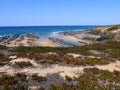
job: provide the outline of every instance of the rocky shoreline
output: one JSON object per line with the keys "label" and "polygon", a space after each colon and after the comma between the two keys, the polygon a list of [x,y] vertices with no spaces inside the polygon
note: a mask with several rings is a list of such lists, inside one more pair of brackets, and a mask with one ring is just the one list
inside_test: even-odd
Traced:
{"label": "rocky shoreline", "polygon": [[87,44],[99,43],[109,41],[111,40],[116,41],[120,41],[120,25],[114,25],[112,26],[107,26],[103,27],[95,28],[92,30],[88,30],[73,32],[64,32],[63,35],[67,36],[71,36],[75,37],[79,39],[79,42]]}
{"label": "rocky shoreline", "polygon": [[[16,34],[11,36],[12,35],[7,35],[0,37],[0,44],[2,45],[11,46],[9,47],[14,46],[12,47],[17,46],[46,46],[61,47],[65,47],[80,46],[86,44],[101,43],[112,40],[119,41],[120,41],[120,25],[113,25],[115,26],[110,26],[95,28],[92,30],[77,31],[67,32],[62,32],[58,33],[62,36],[58,37],[48,37],[47,39],[43,40],[41,40],[41,38],[35,34],[29,33],[25,35]],[[51,43],[51,45],[48,44]]]}

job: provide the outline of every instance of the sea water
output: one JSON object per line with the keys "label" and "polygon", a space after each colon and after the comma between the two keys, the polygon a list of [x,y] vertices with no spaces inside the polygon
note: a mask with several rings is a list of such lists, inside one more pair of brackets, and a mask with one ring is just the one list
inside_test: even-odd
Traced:
{"label": "sea water", "polygon": [[39,35],[41,37],[53,37],[58,35],[58,33],[63,32],[76,31],[89,30],[96,27],[100,27],[98,26],[19,26],[19,27],[14,26],[12,27],[0,27],[0,36],[7,35],[22,34],[32,33],[35,34]]}

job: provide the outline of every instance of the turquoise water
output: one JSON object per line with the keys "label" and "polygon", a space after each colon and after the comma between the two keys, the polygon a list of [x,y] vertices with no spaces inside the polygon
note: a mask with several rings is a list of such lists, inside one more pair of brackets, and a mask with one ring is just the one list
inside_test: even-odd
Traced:
{"label": "turquoise water", "polygon": [[53,37],[58,35],[59,32],[74,31],[80,31],[88,29],[91,29],[95,27],[99,27],[97,26],[25,26],[23,27],[0,27],[0,33],[1,37],[3,35],[9,35],[18,34],[22,34],[33,33],[39,35],[41,37],[46,37],[53,36]]}

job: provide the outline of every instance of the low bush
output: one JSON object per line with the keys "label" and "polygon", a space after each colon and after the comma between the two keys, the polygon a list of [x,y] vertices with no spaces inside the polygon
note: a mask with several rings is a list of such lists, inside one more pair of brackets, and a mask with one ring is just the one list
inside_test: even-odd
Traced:
{"label": "low bush", "polygon": [[19,62],[15,62],[15,64],[19,66],[21,68],[29,67],[33,65],[28,61],[21,61]]}
{"label": "low bush", "polygon": [[[85,68],[84,71],[84,73],[78,77],[73,79],[69,79],[67,76],[69,82],[69,80],[75,81],[78,83],[74,85],[64,84],[63,82],[63,85],[51,85],[51,90],[114,90],[112,89],[119,90],[120,88],[120,86],[118,84],[120,81],[120,72],[118,71],[110,72],[106,70],[100,70],[97,68]],[[106,82],[106,81],[108,81],[107,85]],[[113,83],[115,82],[116,84]],[[100,82],[101,80],[101,84]]]}
{"label": "low bush", "polygon": [[0,49],[4,50],[9,49],[4,45],[0,45]]}
{"label": "low bush", "polygon": [[0,77],[0,85],[7,85],[5,86],[9,85],[13,85],[16,84],[16,81],[14,77],[10,75],[2,75],[4,76]]}
{"label": "low bush", "polygon": [[73,80],[71,77],[67,76],[65,76],[66,80],[69,82]]}
{"label": "low bush", "polygon": [[108,80],[110,82],[119,82],[120,80],[120,72],[118,71],[111,72],[107,70],[100,70],[96,68],[87,68],[85,69],[84,70],[84,71],[86,74],[96,76],[97,79],[106,80]]}
{"label": "low bush", "polygon": [[33,74],[32,76],[32,80],[33,80],[40,82],[48,80],[46,79],[48,78],[41,76],[36,75],[38,74]]}
{"label": "low bush", "polygon": [[27,75],[26,75],[23,73],[17,73],[15,76],[22,82],[26,81],[27,79]]}

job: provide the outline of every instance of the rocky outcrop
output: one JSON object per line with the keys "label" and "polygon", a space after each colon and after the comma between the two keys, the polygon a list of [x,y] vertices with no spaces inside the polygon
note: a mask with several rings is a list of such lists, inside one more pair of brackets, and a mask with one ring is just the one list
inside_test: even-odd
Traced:
{"label": "rocky outcrop", "polygon": [[116,41],[120,41],[120,25],[113,25],[111,26],[106,26],[95,28],[91,30],[87,30],[74,32],[64,32],[63,35],[68,36],[72,36],[77,38],[79,42],[89,42],[84,44],[86,44],[99,43],[112,40]]}
{"label": "rocky outcrop", "polygon": [[28,33],[27,35],[26,33],[26,37],[31,38],[39,39],[39,35],[38,37],[37,35],[32,33]]}
{"label": "rocky outcrop", "polygon": [[120,41],[120,25],[115,25],[113,26],[108,26],[99,28],[95,28],[92,32],[93,33],[99,34],[100,36],[101,37],[96,40],[97,41],[106,41],[111,40]]}
{"label": "rocky outcrop", "polygon": [[0,37],[0,42],[6,42],[10,37],[10,35],[7,35]]}
{"label": "rocky outcrop", "polygon": [[61,44],[59,45],[66,47],[71,47],[76,45],[73,44],[65,41],[65,40],[57,38],[49,37],[48,39],[57,44]]}
{"label": "rocky outcrop", "polygon": [[0,37],[0,43],[9,43],[9,42],[14,40],[18,38],[20,35],[21,34],[17,34],[13,35],[7,35]]}

